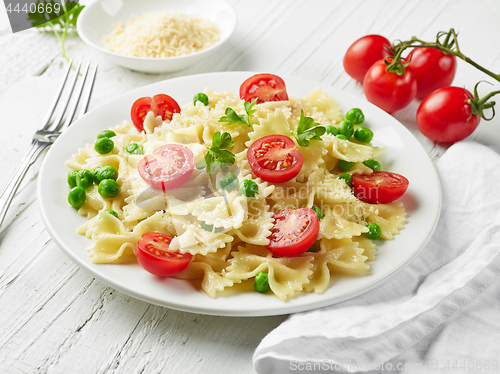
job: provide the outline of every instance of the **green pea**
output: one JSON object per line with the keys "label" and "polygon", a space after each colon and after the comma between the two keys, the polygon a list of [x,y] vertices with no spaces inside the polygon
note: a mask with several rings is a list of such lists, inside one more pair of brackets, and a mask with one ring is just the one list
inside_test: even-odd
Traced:
{"label": "green pea", "polygon": [[107,138],[99,138],[95,143],[94,147],[96,151],[100,154],[107,154],[111,152],[114,148],[114,143],[111,139]]}
{"label": "green pea", "polygon": [[238,180],[237,176],[231,173],[229,173],[222,177],[220,181],[220,187],[228,192],[233,190],[238,187]]}
{"label": "green pea", "polygon": [[331,125],[327,125],[326,128],[326,133],[331,135],[336,136],[338,134],[338,130],[335,126]]}
{"label": "green pea", "polygon": [[118,177],[118,172],[116,168],[112,166],[107,165],[105,166],[99,166],[95,168],[94,169],[92,173],[94,178],[94,183],[98,184],[104,180],[109,179],[116,180]]}
{"label": "green pea", "polygon": [[120,218],[118,216],[118,213],[115,211],[111,209],[107,209],[104,211],[116,217],[116,218]]}
{"label": "green pea", "polygon": [[143,154],[143,150],[141,146],[140,146],[136,143],[132,143],[128,145],[127,145],[126,149],[125,149],[127,153],[132,154],[136,154],[141,155]]}
{"label": "green pea", "polygon": [[79,170],[71,170],[68,174],[67,178],[67,182],[70,187],[72,188],[76,187],[76,176]]}
{"label": "green pea", "polygon": [[112,179],[105,179],[100,182],[98,187],[98,191],[101,196],[105,198],[112,198],[118,195],[120,187],[116,181]]}
{"label": "green pea", "polygon": [[345,118],[350,121],[354,124],[360,124],[364,122],[365,118],[365,117],[361,109],[357,108],[353,108],[346,113]]}
{"label": "green pea", "polygon": [[265,272],[260,272],[256,274],[254,282],[254,287],[256,291],[263,293],[268,291],[270,287],[269,288],[268,274]]}
{"label": "green pea", "polygon": [[200,101],[201,102],[206,106],[210,105],[209,104],[209,99],[207,95],[203,93],[197,93],[193,98],[193,105],[196,106],[196,102]]}
{"label": "green pea", "polygon": [[341,121],[338,126],[338,129],[339,133],[343,135],[348,139],[353,135],[354,131],[354,126],[352,122],[347,120],[343,121]]}
{"label": "green pea", "polygon": [[338,166],[341,171],[347,171],[351,169],[354,166],[355,162],[350,162],[342,160],[338,160]]}
{"label": "green pea", "polygon": [[315,242],[307,251],[308,252],[317,252],[317,246]]}
{"label": "green pea", "polygon": [[76,187],[72,188],[68,195],[68,200],[69,204],[75,208],[79,208],[85,203],[86,199],[86,195],[85,190],[81,187]]}
{"label": "green pea", "polygon": [[86,189],[92,186],[94,182],[94,178],[92,173],[89,171],[84,169],[77,172],[75,177],[76,183],[77,186]]}
{"label": "green pea", "polygon": [[363,126],[359,126],[356,130],[354,134],[355,139],[362,143],[369,143],[373,138],[373,131],[368,128]]}
{"label": "green pea", "polygon": [[348,140],[348,139],[345,135],[341,134],[337,134],[339,135],[336,135],[336,137],[342,140]]}
{"label": "green pea", "polygon": [[368,222],[367,227],[369,230],[369,231],[365,233],[365,236],[370,239],[377,239],[380,237],[381,233],[381,229],[379,225],[375,223],[369,223]]}
{"label": "green pea", "polygon": [[116,136],[116,133],[114,131],[110,130],[103,130],[97,135],[97,139],[106,138],[110,138]]}
{"label": "green pea", "polygon": [[352,176],[348,173],[344,173],[339,176],[340,179],[344,179],[346,183],[349,187],[352,187]]}
{"label": "green pea", "polygon": [[320,221],[323,217],[323,214],[320,208],[316,206],[314,206],[313,205],[312,210],[314,210],[318,216],[318,217]]}
{"label": "green pea", "polygon": [[239,190],[242,195],[248,197],[255,197],[258,193],[258,186],[254,181],[250,180],[245,180],[243,181],[242,181],[239,187]]}
{"label": "green pea", "polygon": [[381,166],[379,162],[375,160],[371,159],[363,162],[364,165],[370,168],[375,171],[379,171],[381,170]]}

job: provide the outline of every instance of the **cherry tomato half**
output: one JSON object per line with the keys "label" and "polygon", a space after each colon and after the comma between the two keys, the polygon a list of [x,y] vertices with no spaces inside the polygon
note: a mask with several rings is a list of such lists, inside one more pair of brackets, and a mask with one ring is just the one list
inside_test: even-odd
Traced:
{"label": "cherry tomato half", "polygon": [[144,97],[135,101],[131,108],[131,116],[133,124],[139,131],[143,131],[143,124],[146,116],[149,111],[153,111],[155,116],[161,116],[164,121],[172,119],[174,113],[180,113],[181,109],[177,102],[171,97],[165,94],[159,94],[152,97]]}
{"label": "cherry tomato half", "polygon": [[290,209],[281,210],[274,214],[275,224],[271,231],[270,240],[270,244],[265,247],[274,254],[280,256],[292,257],[297,256],[305,252],[316,242],[319,231],[319,219],[317,214],[312,208],[301,208],[296,210]]}
{"label": "cherry tomato half", "polygon": [[160,277],[166,277],[174,275],[185,269],[191,260],[192,255],[188,253],[184,254],[170,250],[169,245],[172,239],[171,237],[157,232],[147,232],[142,235],[136,246],[136,250],[135,252],[137,260],[142,267],[150,273]]}
{"label": "cherry tomato half", "polygon": [[391,44],[388,39],[380,35],[366,35],[356,41],[350,46],[345,55],[343,61],[343,65],[346,72],[353,78],[362,83],[366,73],[373,64],[379,60],[391,55],[390,48],[391,48]]}
{"label": "cherry tomato half", "polygon": [[388,204],[400,198],[408,188],[409,182],[405,177],[399,174],[383,171],[375,171],[370,174],[352,174],[352,184],[354,195],[362,201],[372,204]]}
{"label": "cherry tomato half", "polygon": [[451,84],[454,78],[457,66],[456,57],[453,55],[449,55],[435,48],[415,48],[405,60],[410,62],[410,66],[416,78],[417,84],[417,92],[416,97],[423,100],[428,94],[437,89]]}
{"label": "cherry tomato half", "polygon": [[194,156],[191,150],[187,147],[180,144],[167,144],[156,149],[153,153],[143,158],[138,165],[138,171],[141,177],[152,187],[159,190],[168,190],[176,188],[180,186],[186,182],[192,174],[194,167]]}
{"label": "cherry tomato half", "polygon": [[244,81],[240,88],[240,98],[251,103],[256,97],[258,103],[273,101],[284,101],[288,100],[288,95],[287,95],[285,82],[278,76],[271,74],[257,74]]}
{"label": "cherry tomato half", "polygon": [[[386,69],[387,66],[383,59],[373,64],[366,74],[364,79],[363,86],[364,92],[367,100],[389,113],[396,111],[405,107],[414,99],[417,91],[417,84],[415,76],[410,67],[405,67],[405,74],[401,76],[393,72],[387,72]],[[392,60],[388,59],[389,63]]]}
{"label": "cherry tomato half", "polygon": [[463,88],[450,86],[441,88],[433,92],[424,99],[418,108],[416,118],[418,127],[423,134],[430,139],[437,142],[448,143],[453,143],[462,140],[471,134],[479,124],[481,117],[478,115],[471,114],[472,109],[468,101],[473,95],[467,90]]}
{"label": "cherry tomato half", "polygon": [[300,151],[296,147],[294,141],[290,138],[283,135],[275,134],[263,137],[254,142],[247,150],[247,158],[254,174],[258,177],[266,181],[274,183],[282,183],[290,180],[296,176],[301,170],[303,163],[303,157]]}

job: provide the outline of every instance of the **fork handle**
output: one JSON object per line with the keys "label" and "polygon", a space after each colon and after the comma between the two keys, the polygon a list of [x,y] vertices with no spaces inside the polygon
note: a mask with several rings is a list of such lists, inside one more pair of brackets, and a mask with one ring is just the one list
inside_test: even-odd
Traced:
{"label": "fork handle", "polygon": [[34,162],[43,149],[44,149],[51,144],[45,143],[32,142],[30,149],[24,158],[20,167],[5,190],[0,197],[0,227],[1,227],[7,211],[14,196],[18,188],[26,173],[29,168]]}

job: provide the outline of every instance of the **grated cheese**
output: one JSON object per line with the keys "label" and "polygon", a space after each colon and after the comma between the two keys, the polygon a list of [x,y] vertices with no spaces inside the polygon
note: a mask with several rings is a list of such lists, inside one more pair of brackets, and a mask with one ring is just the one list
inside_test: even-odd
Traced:
{"label": "grated cheese", "polygon": [[161,58],[179,56],[190,54],[205,49],[214,44],[220,39],[220,31],[214,23],[197,16],[174,12],[147,12],[139,17],[132,17],[126,24],[122,23],[113,25],[113,30],[111,34],[103,37],[105,48],[113,52],[136,57]]}

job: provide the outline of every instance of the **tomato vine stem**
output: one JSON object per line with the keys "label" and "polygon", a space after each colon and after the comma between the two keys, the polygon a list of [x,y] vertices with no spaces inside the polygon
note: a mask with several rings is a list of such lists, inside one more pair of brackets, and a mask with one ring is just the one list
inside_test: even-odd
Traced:
{"label": "tomato vine stem", "polygon": [[[387,65],[386,71],[395,73],[399,75],[404,75],[404,68],[408,66],[409,62],[403,63],[402,55],[405,50],[409,48],[432,48],[437,49],[447,54],[456,56],[497,81],[500,82],[500,74],[496,74],[480,65],[461,52],[458,42],[458,35],[452,27],[448,32],[438,32],[435,42],[428,42],[420,39],[414,36],[408,41],[397,41],[393,44],[392,49],[394,55],[388,57],[393,61],[385,60]],[[474,90],[474,97],[468,100],[474,113],[479,115],[486,120],[491,120],[494,115],[494,108],[495,102],[486,102],[493,96],[500,93],[500,91],[495,91],[488,94],[480,99],[477,92],[477,84]],[[486,109],[493,109],[493,116],[486,118],[482,112]],[[444,41],[440,40],[444,37]]]}

